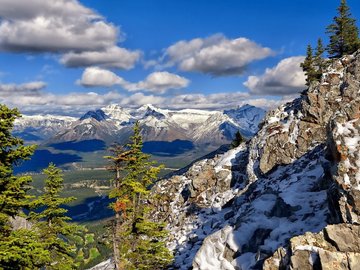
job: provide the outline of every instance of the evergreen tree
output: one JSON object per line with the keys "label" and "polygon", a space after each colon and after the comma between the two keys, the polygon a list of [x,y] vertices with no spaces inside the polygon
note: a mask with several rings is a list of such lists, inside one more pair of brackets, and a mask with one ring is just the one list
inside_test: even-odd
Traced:
{"label": "evergreen tree", "polygon": [[326,62],[324,58],[323,57],[324,51],[325,53],[325,47],[324,49],[323,43],[321,38],[319,38],[317,42],[317,45],[314,59],[314,63],[316,70],[315,72],[316,76],[316,80],[320,80],[324,70],[325,70],[326,66],[325,67]]}
{"label": "evergreen tree", "polygon": [[130,150],[125,151],[125,149],[121,145],[115,144],[110,150],[113,156],[107,156],[104,158],[110,159],[112,163],[108,168],[110,170],[115,173],[115,177],[113,181],[113,188],[109,195],[110,198],[115,198],[115,202],[111,204],[111,206],[115,213],[115,217],[113,221],[112,227],[113,243],[113,248],[114,258],[116,269],[124,269],[121,265],[120,254],[120,249],[121,241],[120,237],[122,232],[124,217],[126,217],[126,211],[125,207],[129,202],[127,194],[130,191],[125,189],[121,180],[121,171],[124,170],[125,163],[129,158]]}
{"label": "evergreen tree", "polygon": [[[116,255],[117,251],[114,251],[115,257],[119,256],[119,261],[116,262],[117,269],[163,269],[172,262],[172,255],[166,247],[164,241],[167,234],[164,223],[157,223],[150,220],[150,215],[152,208],[148,202],[150,195],[149,187],[156,180],[161,169],[161,166],[155,167],[155,163],[149,160],[150,156],[143,153],[142,148],[143,144],[138,122],[134,127],[134,134],[131,138],[131,143],[127,145],[125,149],[117,147],[115,152],[115,156],[109,157],[113,162],[113,167],[117,171],[114,188],[110,194],[110,198],[115,198],[115,202],[111,206],[118,215],[119,221],[119,227],[115,229],[114,241],[118,241],[113,248],[119,248],[120,252]],[[120,170],[123,170],[123,175],[120,180]]]}
{"label": "evergreen tree", "polygon": [[309,86],[310,86],[311,82],[315,81],[317,76],[314,59],[313,52],[311,45],[308,45],[307,49],[307,53],[306,57],[304,61],[300,66],[301,66],[306,76],[306,85]]}
{"label": "evergreen tree", "polygon": [[70,237],[81,231],[80,225],[70,224],[71,218],[66,216],[67,210],[62,207],[62,206],[76,199],[73,197],[62,198],[59,193],[63,190],[63,180],[61,172],[54,164],[50,164],[43,172],[46,176],[45,182],[44,193],[32,202],[32,207],[36,210],[42,210],[39,212],[32,212],[30,215],[34,222],[34,226],[39,233],[41,241],[45,248],[50,254],[49,260],[45,264],[45,269],[56,269],[61,270],[72,269],[76,268],[74,257],[75,245],[70,241]]}
{"label": "evergreen tree", "polygon": [[346,0],[341,0],[341,3],[337,10],[338,10],[338,16],[334,17],[333,21],[334,22],[327,27],[327,32],[329,35],[330,42],[327,48],[328,53],[330,58],[337,58],[353,53],[360,48],[359,35],[359,31],[356,25],[355,19],[351,18],[350,8],[347,5]]}
{"label": "evergreen tree", "polygon": [[235,133],[235,138],[233,140],[231,144],[231,148],[235,148],[239,146],[243,141],[244,143],[244,139],[241,134],[239,130]]}
{"label": "evergreen tree", "polygon": [[29,207],[31,197],[27,193],[29,187],[29,183],[33,180],[29,176],[14,176],[13,172],[14,166],[18,165],[24,160],[29,159],[35,150],[35,146],[25,146],[22,140],[13,136],[12,131],[15,119],[21,116],[17,109],[10,109],[4,105],[0,105],[0,269],[35,269],[41,267],[49,257],[48,251],[43,249],[43,246],[36,232],[22,228],[14,231],[10,221],[17,216],[22,215],[22,209]]}

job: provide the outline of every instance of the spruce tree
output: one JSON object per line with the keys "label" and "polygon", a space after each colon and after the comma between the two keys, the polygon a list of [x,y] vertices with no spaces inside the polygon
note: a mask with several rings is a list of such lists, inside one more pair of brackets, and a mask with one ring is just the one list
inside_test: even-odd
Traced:
{"label": "spruce tree", "polygon": [[35,150],[35,146],[25,146],[22,140],[13,136],[12,131],[15,119],[21,116],[17,109],[11,109],[4,105],[0,105],[0,269],[33,269],[40,268],[49,258],[49,252],[45,250],[35,231],[23,228],[14,231],[11,221],[15,217],[23,215],[22,210],[29,207],[30,200],[32,197],[28,195],[29,185],[32,180],[29,176],[14,176],[13,172],[14,166],[18,165],[24,160],[29,159]]}
{"label": "spruce tree", "polygon": [[126,215],[126,209],[125,207],[129,202],[127,194],[130,192],[127,188],[126,190],[121,180],[121,173],[124,169],[125,163],[129,158],[130,150],[125,150],[123,146],[116,144],[109,150],[113,155],[104,157],[111,160],[111,165],[107,168],[116,174],[113,181],[113,188],[109,195],[110,199],[115,199],[115,202],[111,204],[111,208],[115,211],[115,217],[112,223],[112,234],[113,250],[114,258],[116,269],[123,269],[122,264],[120,257],[120,248],[123,244],[120,237],[124,226],[124,222]]}
{"label": "spruce tree", "polygon": [[323,57],[324,51],[325,53],[325,47],[324,49],[323,43],[321,38],[319,38],[317,42],[317,45],[314,60],[314,64],[316,69],[315,74],[316,80],[320,80],[324,70],[325,70],[326,64],[326,62],[324,58]]}
{"label": "spruce tree", "polygon": [[118,254],[119,260],[116,264],[117,269],[163,269],[171,263],[172,259],[172,255],[165,245],[164,241],[167,234],[164,223],[151,221],[150,216],[152,211],[152,207],[148,202],[150,195],[149,187],[157,178],[162,166],[154,167],[155,163],[150,161],[150,156],[142,152],[143,144],[139,125],[137,122],[134,127],[134,135],[130,138],[130,142],[125,149],[117,148],[117,154],[110,158],[113,162],[113,168],[118,168],[123,171],[121,177],[119,172],[115,178],[116,185],[110,194],[111,198],[115,198],[115,202],[111,205],[115,213],[119,213],[118,217],[121,223],[115,232],[114,240],[119,241],[116,245],[120,250]]}
{"label": "spruce tree", "polygon": [[316,79],[316,71],[313,53],[313,50],[310,44],[307,47],[307,54],[305,59],[303,63],[300,64],[306,76],[306,85],[309,86],[310,86],[311,82],[315,81]]}
{"label": "spruce tree", "polygon": [[74,256],[75,246],[70,240],[71,236],[75,235],[81,231],[81,227],[77,225],[69,223],[71,219],[70,217],[66,216],[67,210],[62,206],[76,199],[73,197],[61,197],[60,194],[63,189],[63,180],[61,172],[54,164],[50,164],[43,172],[46,176],[45,182],[44,193],[32,202],[32,208],[35,210],[40,210],[39,212],[35,211],[30,214],[31,217],[34,222],[34,226],[40,236],[41,241],[45,248],[50,254],[49,260],[45,264],[45,269],[56,269],[61,270],[72,269],[76,268]]}
{"label": "spruce tree", "polygon": [[356,25],[356,20],[351,17],[350,9],[347,5],[346,0],[341,0],[340,6],[338,8],[338,16],[334,16],[333,23],[327,27],[327,32],[329,36],[330,41],[327,50],[330,58],[339,58],[345,55],[351,54],[360,48],[359,35],[359,31]]}
{"label": "spruce tree", "polygon": [[232,148],[236,148],[237,147],[243,142],[244,142],[244,139],[241,134],[239,130],[235,133],[235,137],[232,142],[230,147]]}

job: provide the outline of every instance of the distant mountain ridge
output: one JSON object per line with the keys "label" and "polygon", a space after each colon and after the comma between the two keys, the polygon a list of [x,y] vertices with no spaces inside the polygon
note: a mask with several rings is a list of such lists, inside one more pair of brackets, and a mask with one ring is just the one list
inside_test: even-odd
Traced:
{"label": "distant mountain ridge", "polygon": [[107,142],[112,142],[117,141],[121,143],[125,142],[131,134],[133,125],[138,120],[142,129],[142,134],[144,141],[159,141],[170,142],[176,140],[182,140],[189,141],[199,144],[206,144],[219,145],[230,142],[236,131],[240,130],[245,137],[251,137],[257,132],[259,123],[265,115],[265,110],[249,105],[223,111],[198,110],[194,109],[172,110],[158,108],[150,104],[142,106],[136,109],[132,109],[124,108],[116,104],[112,104],[103,108],[88,112],[79,118],[49,115],[42,115],[26,116],[16,121],[15,128],[15,132],[21,136],[31,138],[40,138],[50,143],[91,140],[95,139]]}
{"label": "distant mountain ridge", "polygon": [[78,118],[68,116],[54,115],[46,114],[44,115],[24,115],[20,118],[15,120],[14,131],[15,135],[19,136],[28,141],[40,141],[48,138],[52,136],[62,130],[71,126]]}

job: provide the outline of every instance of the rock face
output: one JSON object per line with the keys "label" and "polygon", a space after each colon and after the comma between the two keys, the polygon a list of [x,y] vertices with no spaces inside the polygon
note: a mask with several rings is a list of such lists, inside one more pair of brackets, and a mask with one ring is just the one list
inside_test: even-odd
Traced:
{"label": "rock face", "polygon": [[305,233],[304,235],[291,238],[288,249],[280,248],[275,252],[273,256],[266,260],[264,263],[263,269],[267,270],[280,269],[285,269],[289,266],[293,269],[329,269],[346,270],[359,269],[360,265],[360,226],[352,224],[338,224],[336,225],[328,225],[323,230],[318,233]]}
{"label": "rock face", "polygon": [[262,173],[266,173],[279,164],[290,164],[296,159],[302,156],[317,145],[326,141],[327,137],[327,128],[331,117],[350,101],[349,97],[356,97],[358,88],[354,87],[355,82],[354,79],[360,60],[351,56],[332,62],[323,76],[320,83],[313,84],[299,99],[268,114],[263,131],[262,129],[263,136],[257,136],[262,141],[256,140],[252,141],[259,144],[256,150],[260,153],[259,164],[259,168]]}
{"label": "rock face", "polygon": [[227,152],[218,154],[213,158],[205,159],[196,163],[185,172],[159,182],[152,188],[157,197],[153,204],[157,207],[156,218],[168,220],[170,233],[169,246],[175,253],[174,269],[237,269],[359,269],[360,167],[360,52],[353,55],[329,61],[328,66],[319,83],[314,84],[297,99],[267,114],[257,135],[249,142]]}

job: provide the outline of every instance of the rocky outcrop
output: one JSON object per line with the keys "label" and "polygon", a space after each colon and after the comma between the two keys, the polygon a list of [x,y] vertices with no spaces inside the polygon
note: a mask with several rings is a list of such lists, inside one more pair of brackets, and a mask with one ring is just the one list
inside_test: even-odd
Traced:
{"label": "rocky outcrop", "polygon": [[[332,120],[329,127],[331,133],[329,137],[329,147],[333,161],[332,173],[333,183],[333,189],[329,191],[329,197],[333,206],[333,216],[334,222],[340,222],[359,223],[360,219],[360,135],[360,119],[358,115],[350,114],[350,115],[342,110],[337,113]],[[346,108],[351,110],[352,113],[354,106],[359,114],[360,111],[360,102],[350,102]]]}
{"label": "rocky outcrop", "polygon": [[[152,190],[158,195],[156,216],[169,222],[170,237],[168,246],[176,253],[173,269],[322,269],[356,269],[358,257],[357,241],[359,241],[358,229],[360,209],[360,106],[359,98],[360,80],[360,52],[337,60],[331,60],[320,82],[313,85],[297,99],[268,113],[257,135],[248,143],[212,159],[206,159],[196,163],[186,173],[158,182]],[[355,239],[348,247],[340,247],[349,237]]]}
{"label": "rocky outcrop", "polygon": [[338,224],[328,226],[318,233],[305,233],[304,235],[295,237],[291,239],[288,249],[280,248],[275,252],[273,256],[266,260],[263,267],[264,270],[287,269],[301,270],[324,269],[349,270],[355,270],[360,268],[360,226],[351,224]]}
{"label": "rocky outcrop", "polygon": [[224,210],[226,203],[231,203],[231,199],[243,192],[248,184],[247,178],[242,174],[245,171],[248,154],[244,144],[237,149],[233,149],[224,154],[220,154],[210,159],[205,159],[195,163],[184,174],[176,175],[157,183],[152,190],[156,199],[153,203],[157,209],[156,216],[159,219],[165,219],[168,221],[171,234],[168,240],[170,248],[176,252],[175,268],[180,268],[186,265],[191,265],[194,255],[201,245],[206,236],[220,229],[225,220],[229,220],[234,216],[234,212],[230,209]]}
{"label": "rocky outcrop", "polygon": [[[280,164],[289,164],[306,153],[317,145],[326,141],[327,137],[327,126],[332,116],[351,101],[352,103],[358,94],[360,58],[357,55],[353,56],[348,56],[338,60],[328,63],[327,72],[323,74],[321,81],[310,86],[308,90],[304,92],[300,98],[291,103],[269,113],[263,125],[263,129],[253,141],[253,146],[258,145],[254,149],[259,152],[259,168],[261,173],[266,173],[275,167]],[[359,111],[354,107],[347,112],[355,114]]]}
{"label": "rocky outcrop", "polygon": [[10,223],[13,230],[26,229],[30,229],[32,228],[32,224],[26,219],[20,216],[15,216],[14,218],[10,218]]}

